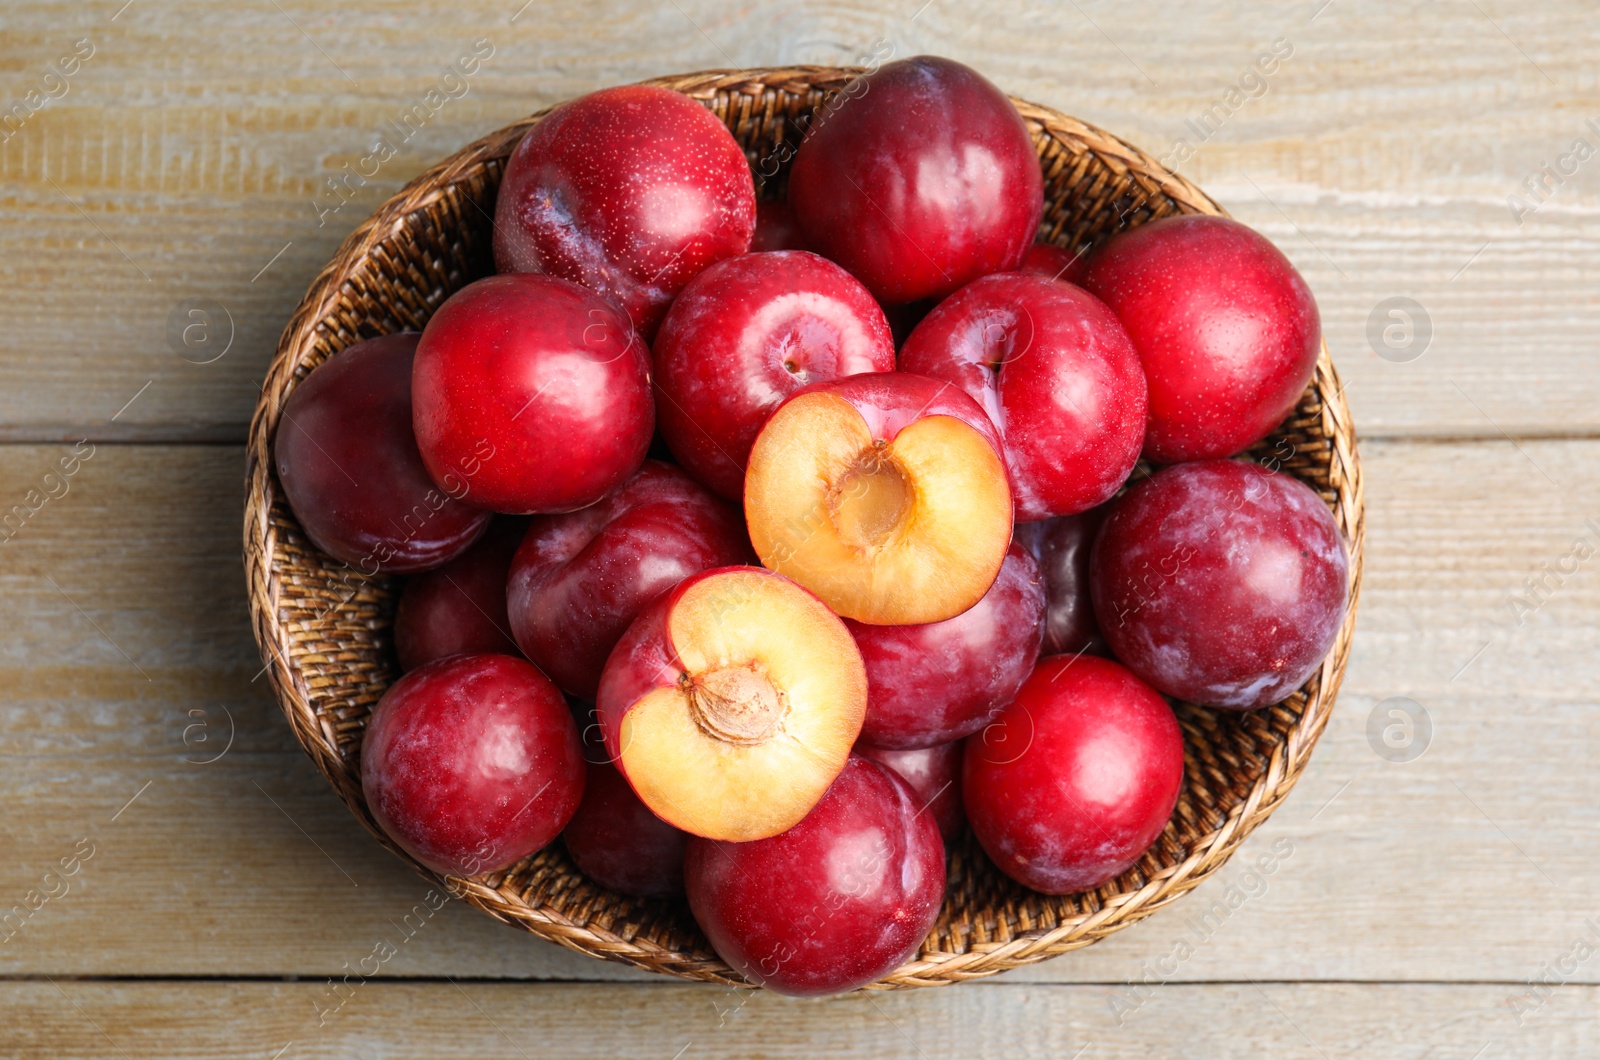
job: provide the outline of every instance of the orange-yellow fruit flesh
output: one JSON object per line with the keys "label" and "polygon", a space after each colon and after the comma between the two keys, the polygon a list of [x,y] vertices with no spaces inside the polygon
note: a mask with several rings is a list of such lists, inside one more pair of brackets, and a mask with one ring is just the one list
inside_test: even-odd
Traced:
{"label": "orange-yellow fruit flesh", "polygon": [[981,433],[952,416],[928,416],[903,429],[892,442],[872,438],[858,411],[831,394],[812,394],[792,401],[776,414],[758,438],[746,476],[746,515],[753,545],[764,564],[809,588],[840,615],[875,624],[917,624],[944,620],[967,610],[988,590],[998,572],[1011,537],[1011,505],[1008,481],[999,456]]}
{"label": "orange-yellow fruit flesh", "polygon": [[809,812],[843,768],[864,719],[867,682],[859,654],[845,625],[814,598],[792,584],[759,572],[738,571],[703,579],[683,594],[668,619],[668,631],[687,677],[676,686],[657,689],[634,706],[621,722],[622,768],[642,801],[667,822],[698,836],[740,842],[773,836],[794,826]]}

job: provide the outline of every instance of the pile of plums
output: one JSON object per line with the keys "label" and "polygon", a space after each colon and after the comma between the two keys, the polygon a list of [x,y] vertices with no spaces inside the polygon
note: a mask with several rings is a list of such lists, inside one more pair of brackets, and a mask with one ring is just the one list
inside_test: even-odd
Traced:
{"label": "pile of plums", "polygon": [[[493,249],[498,272],[449,296],[422,331],[357,342],[309,374],[284,405],[274,448],[281,487],[311,543],[359,572],[407,574],[393,632],[402,675],[384,695],[367,726],[360,765],[369,809],[396,843],[440,874],[497,873],[561,837],[575,864],[599,885],[634,896],[683,897],[719,955],[753,982],[794,995],[851,990],[901,965],[927,937],[943,901],[946,843],[968,828],[1002,873],[1049,895],[1097,889],[1132,866],[1165,829],[1184,781],[1183,739],[1169,699],[1242,711],[1282,701],[1322,664],[1346,607],[1346,547],[1325,503],[1280,468],[1233,458],[1285,420],[1310,380],[1320,345],[1318,310],[1302,277],[1266,239],[1234,221],[1197,215],[1156,220],[1112,237],[1083,258],[1035,242],[1043,210],[1041,168],[1028,130],[1007,97],[969,67],[926,56],[881,66],[833,98],[806,126],[781,200],[757,202],[752,160],[701,103],[657,87],[609,88],[556,107],[515,148],[497,196]],[[1158,469],[1129,483],[1141,454]]]}

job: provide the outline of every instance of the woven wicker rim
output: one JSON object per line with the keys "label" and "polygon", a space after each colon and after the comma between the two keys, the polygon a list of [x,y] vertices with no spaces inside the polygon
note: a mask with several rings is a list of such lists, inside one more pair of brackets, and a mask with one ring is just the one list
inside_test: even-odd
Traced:
{"label": "woven wicker rim", "polygon": [[[418,176],[357,228],[318,275],[282,335],[252,421],[248,444],[244,551],[253,628],[280,705],[302,747],[364,826],[426,877],[439,879],[394,847],[374,824],[361,797],[358,751],[366,715],[395,674],[388,632],[393,612],[393,581],[354,575],[307,544],[282,497],[269,454],[281,407],[296,383],[325,358],[361,338],[421,325],[447,294],[489,270],[487,250],[494,193],[505,158],[544,111],[491,133]],[[1138,865],[1093,893],[1055,898],[1025,890],[998,874],[969,836],[951,847],[950,882],[940,920],[918,954],[868,989],[930,986],[983,977],[1080,948],[1154,913],[1214,873],[1289,794],[1327,721],[1348,659],[1363,566],[1364,504],[1355,433],[1326,346],[1295,415],[1249,455],[1311,484],[1330,506],[1351,550],[1351,602],[1334,646],[1320,670],[1289,701],[1260,711],[1236,714],[1178,705],[1186,746],[1186,787],[1167,830]],[[442,881],[464,900],[500,919],[579,952],[689,979],[746,985],[709,947],[681,905],[614,896],[584,879],[557,844],[500,874]],[[1139,149],[1098,128],[1036,104],[1014,100],[1038,147],[1047,185],[1042,237],[1074,251],[1119,228],[1175,213],[1226,214],[1201,190]],[[781,172],[810,112],[861,73],[853,68],[789,67],[698,72],[648,81],[704,102],[735,133],[759,173]]]}

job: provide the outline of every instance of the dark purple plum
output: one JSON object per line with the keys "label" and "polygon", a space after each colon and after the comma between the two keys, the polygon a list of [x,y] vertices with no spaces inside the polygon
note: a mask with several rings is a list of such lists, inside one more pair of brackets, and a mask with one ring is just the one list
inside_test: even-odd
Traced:
{"label": "dark purple plum", "polygon": [[1094,538],[1105,517],[1107,506],[1101,506],[1085,512],[1032,523],[1018,523],[1015,529],[1015,539],[1037,559],[1046,594],[1045,628],[1041,651],[1042,655],[1086,653],[1104,655],[1108,650],[1096,623],[1089,587],[1089,561]]}
{"label": "dark purple plum", "polygon": [[1347,598],[1348,564],[1344,541],[1327,506],[1310,488],[1288,475],[1240,461],[1210,460],[1170,466],[1133,488],[1112,504],[1091,556],[1091,590],[1099,626],[1116,657],[1160,691],[1198,705],[1251,709],[1279,702],[1300,686],[1323,661],[1340,627]]}
{"label": "dark purple plum", "polygon": [[425,466],[412,431],[412,370],[419,334],[401,333],[355,343],[323,363],[295,388],[284,406],[273,444],[276,471],[290,505],[307,536],[319,549],[367,574],[384,572],[412,573],[440,566],[466,551],[488,525],[492,513],[464,502],[471,494],[471,480],[458,476],[445,488],[436,485]]}
{"label": "dark purple plum", "polygon": [[401,669],[408,672],[434,660],[461,653],[519,654],[511,634],[506,609],[506,582],[511,560],[525,532],[527,519],[499,516],[467,552],[439,568],[407,579],[396,612],[393,635]]}
{"label": "dark purple plum", "polygon": [[669,897],[683,894],[683,864],[688,835],[661,820],[641,802],[621,773],[610,764],[590,764],[582,803],[562,834],[569,854],[582,872],[605,888],[635,897]]}

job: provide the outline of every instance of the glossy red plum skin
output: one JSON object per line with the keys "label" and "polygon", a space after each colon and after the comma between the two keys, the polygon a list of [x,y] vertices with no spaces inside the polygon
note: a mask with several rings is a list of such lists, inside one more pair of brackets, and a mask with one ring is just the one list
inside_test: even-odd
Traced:
{"label": "glossy red plum skin", "polygon": [[795,996],[816,996],[852,990],[891,971],[917,950],[938,916],[945,884],[944,849],[934,819],[922,809],[908,784],[891,770],[855,754],[815,808],[795,827],[774,837],[740,844],[691,837],[684,867],[689,906],[717,953],[737,971],[769,990]]}
{"label": "glossy red plum skin", "polygon": [[1146,681],[1171,696],[1206,706],[1252,709],[1279,702],[1300,686],[1320,665],[1338,633],[1347,599],[1348,563],[1344,541],[1327,506],[1310,488],[1288,475],[1241,461],[1211,459],[1165,468],[1113,503],[1091,555],[1091,591],[1100,627],[1115,656]]}
{"label": "glossy red plum skin", "polygon": [[440,566],[466,551],[489,524],[490,512],[464,502],[470,495],[470,481],[457,475],[441,489],[429,475],[412,434],[412,370],[419,334],[401,333],[355,343],[323,363],[295,388],[284,405],[273,444],[275,466],[286,497],[304,532],[319,549],[367,574],[384,572],[411,573]]}
{"label": "glossy red plum skin", "polygon": [[506,588],[511,631],[523,652],[568,692],[585,698],[594,696],[608,653],[646,605],[690,575],[703,570],[754,561],[739,511],[709,493],[679,468],[649,460],[624,486],[595,504],[575,512],[534,518],[512,562]]}
{"label": "glossy red plum skin", "polygon": [[938,305],[907,339],[898,356],[901,370],[949,380],[980,403],[1005,439],[1017,520],[1026,522],[1085,510],[1109,499],[1133,471],[1144,438],[1147,389],[1138,356],[1117,318],[1101,303],[1079,287],[1027,273],[999,273],[976,280]]}
{"label": "glossy red plum skin", "polygon": [[498,194],[493,250],[499,272],[543,272],[579,283],[619,304],[646,340],[650,338],[671,300],[695,274],[717,260],[746,252],[755,227],[756,207],[753,177],[742,150],[724,125],[704,105],[661,87],[634,85],[603,89],[557,107],[530,130],[512,153]]}
{"label": "glossy red plum skin", "polygon": [[1161,464],[1234,455],[1267,435],[1290,414],[1311,378],[1321,346],[1320,314],[1307,284],[1282,253],[1261,235],[1231,219],[1196,215],[1160,219],[1118,234],[1090,255],[1080,282],[1117,313],[1139,353],[1149,385],[1149,421],[1143,452],[1153,462]]}
{"label": "glossy red plum skin", "polygon": [[367,725],[361,755],[362,785],[367,806],[383,830],[412,856],[436,872],[468,876],[498,871],[543,848],[564,829],[584,795],[584,761],[570,711],[555,685],[526,660],[503,655],[459,655],[431,663],[402,677],[384,694]]}
{"label": "glossy red plum skin", "polygon": [[683,894],[683,864],[688,835],[661,820],[641,802],[621,773],[610,764],[589,764],[584,798],[562,836],[569,855],[585,875],[609,890],[636,897],[673,897]]}
{"label": "glossy red plum skin", "polygon": [[1096,621],[1089,585],[1089,565],[1092,545],[1108,509],[1103,505],[1085,512],[1031,523],[1017,523],[1014,540],[1026,547],[1038,562],[1046,597],[1045,623],[1041,653],[1046,655],[1087,653],[1101,655],[1109,653]]}
{"label": "glossy red plum skin", "polygon": [[468,285],[441,305],[423,332],[413,372],[415,433],[423,459],[436,482],[467,481],[474,502],[496,511],[518,514],[570,511],[593,503],[625,481],[643,461],[655,426],[647,348],[612,304],[575,284],[545,275],[491,276]]}
{"label": "glossy red plum skin", "polygon": [[675,457],[689,471],[726,499],[740,500],[749,451],[762,424],[783,399],[810,383],[865,372],[888,372],[894,368],[894,345],[884,314],[865,288],[839,266],[805,250],[743,255],[717,263],[695,277],[674,302],[652,347],[660,430]]}
{"label": "glossy red plum skin", "polygon": [[1018,267],[1034,239],[1043,209],[1041,168],[1027,131],[1009,99],[973,69],[947,59],[921,56],[885,65],[850,84],[817,110],[789,174],[788,200],[808,246],[845,267],[887,305],[944,296],[982,275]]}
{"label": "glossy red plum skin", "polygon": [[499,516],[467,552],[441,567],[407,579],[395,614],[394,637],[400,669],[407,672],[440,658],[463,653],[516,655],[520,652],[511,636],[506,609],[506,581],[511,560],[527,526],[524,518]]}
{"label": "glossy red plum skin", "polygon": [[932,815],[947,846],[959,837],[966,824],[961,792],[961,779],[964,742],[957,741],[945,745],[907,750],[894,750],[858,743],[855,752],[891,769],[910,786],[923,812]]}
{"label": "glossy red plum skin", "polygon": [[921,625],[872,625],[846,619],[845,623],[855,639],[867,670],[869,697],[861,741],[889,749],[923,748],[950,743],[980,730],[1003,709],[1032,670],[1040,649],[1046,596],[1037,565],[1028,551],[1013,543],[992,586],[972,608],[950,619]]}
{"label": "glossy red plum skin", "polygon": [[1090,656],[1053,656],[1042,659],[1010,707],[987,730],[966,740],[962,793],[973,832],[996,866],[1023,885],[1046,894],[1068,894],[1094,889],[1119,875],[1136,862],[1161,833],[1171,815],[1182,785],[1184,767],[1181,729],[1167,701],[1118,663]]}

